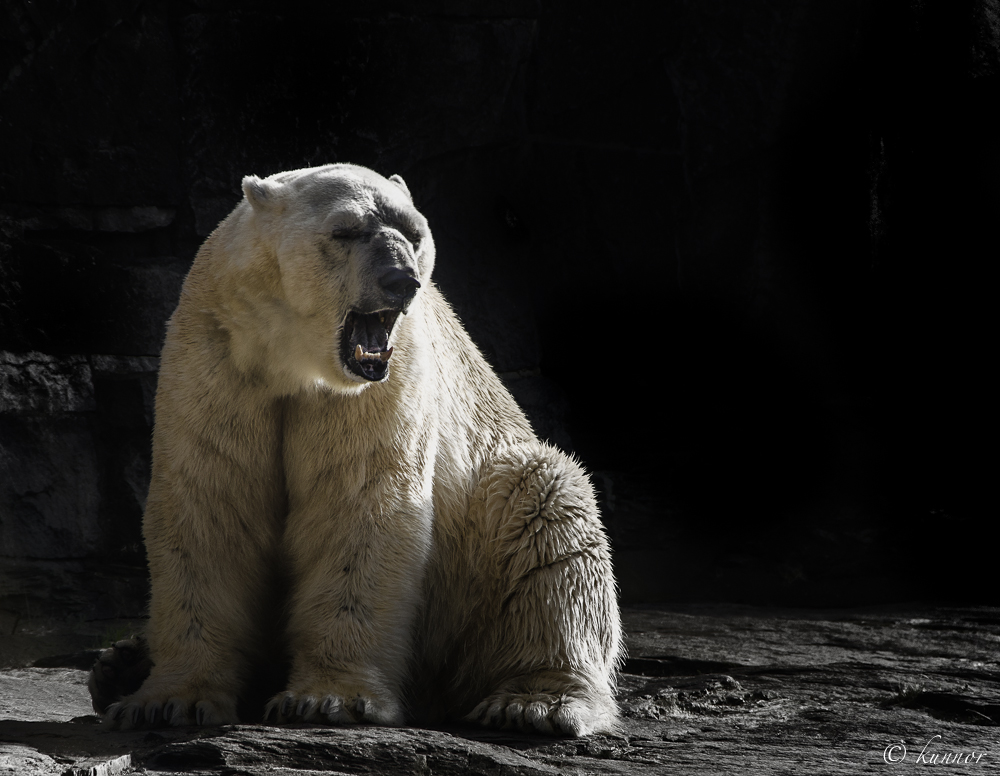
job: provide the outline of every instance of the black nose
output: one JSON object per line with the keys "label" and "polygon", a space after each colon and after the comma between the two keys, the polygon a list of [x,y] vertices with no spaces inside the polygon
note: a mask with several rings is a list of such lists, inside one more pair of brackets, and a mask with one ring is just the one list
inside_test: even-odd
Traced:
{"label": "black nose", "polygon": [[413,270],[409,268],[401,269],[392,267],[379,277],[380,286],[401,305],[403,312],[406,312],[410,302],[421,284],[415,279]]}

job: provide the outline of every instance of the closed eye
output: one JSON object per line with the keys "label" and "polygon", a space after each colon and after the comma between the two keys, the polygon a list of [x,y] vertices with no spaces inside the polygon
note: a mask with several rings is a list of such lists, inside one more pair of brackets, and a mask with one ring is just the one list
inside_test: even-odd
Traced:
{"label": "closed eye", "polygon": [[363,229],[356,227],[343,227],[341,228],[335,228],[331,233],[331,237],[335,239],[343,239],[348,240],[355,239],[359,239],[365,236],[365,233]]}

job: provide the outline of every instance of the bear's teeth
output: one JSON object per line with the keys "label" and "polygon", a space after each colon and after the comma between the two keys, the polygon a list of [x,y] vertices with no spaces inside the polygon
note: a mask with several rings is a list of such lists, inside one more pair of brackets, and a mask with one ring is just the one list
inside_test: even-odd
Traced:
{"label": "bear's teeth", "polygon": [[354,355],[355,360],[359,362],[363,360],[373,360],[377,359],[383,362],[387,362],[392,354],[393,350],[391,346],[385,351],[377,353],[371,353],[362,349],[359,343],[356,347]]}

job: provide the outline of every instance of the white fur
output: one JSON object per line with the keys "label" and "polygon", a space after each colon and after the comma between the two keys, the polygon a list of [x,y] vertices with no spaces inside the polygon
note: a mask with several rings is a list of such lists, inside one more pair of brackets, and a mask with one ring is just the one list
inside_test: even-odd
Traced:
{"label": "white fur", "polygon": [[[144,527],[152,580],[149,640],[155,667],[140,691],[125,700],[126,719],[165,715],[170,722],[235,722],[237,697],[255,681],[254,666],[287,654],[292,662],[287,687],[268,707],[277,720],[392,723],[448,715],[545,732],[579,735],[615,728],[614,678],[621,651],[620,625],[609,553],[588,477],[569,457],[536,439],[519,408],[489,368],[431,280],[434,243],[403,182],[350,165],[332,165],[243,181],[246,198],[206,241],[192,268],[166,335],[157,396],[153,473]],[[349,309],[363,305],[375,287],[374,247],[384,237],[414,270],[422,287],[392,332],[388,378],[369,384],[344,368],[338,353],[342,322]],[[370,219],[379,202],[404,211],[421,232],[417,243]],[[332,231],[365,223],[377,232],[370,242],[331,238]]]}

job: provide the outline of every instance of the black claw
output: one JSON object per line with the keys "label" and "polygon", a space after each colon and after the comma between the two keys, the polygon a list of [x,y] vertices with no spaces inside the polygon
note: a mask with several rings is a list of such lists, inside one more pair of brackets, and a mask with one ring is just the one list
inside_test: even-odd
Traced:
{"label": "black claw", "polygon": [[138,724],[143,711],[142,707],[136,705],[131,708],[130,715],[131,723],[134,727]]}
{"label": "black claw", "polygon": [[287,695],[281,700],[280,712],[281,716],[286,718],[290,716],[295,701],[294,696]]}
{"label": "black claw", "polygon": [[164,721],[168,724],[172,723],[174,713],[175,705],[173,702],[168,702],[163,709],[163,717]]}
{"label": "black claw", "polygon": [[199,726],[203,726],[205,723],[205,712],[204,708],[200,706],[196,708],[196,724]]}

